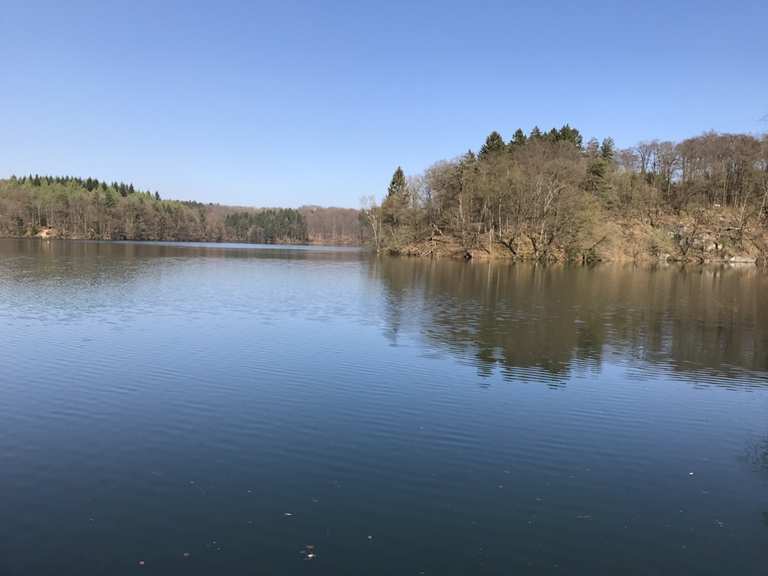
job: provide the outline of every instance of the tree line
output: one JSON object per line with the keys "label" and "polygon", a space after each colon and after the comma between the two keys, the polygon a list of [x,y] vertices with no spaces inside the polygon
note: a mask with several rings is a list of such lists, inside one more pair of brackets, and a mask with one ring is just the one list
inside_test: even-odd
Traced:
{"label": "tree line", "polygon": [[255,211],[239,211],[226,214],[224,221],[224,227],[232,233],[235,241],[253,243],[272,243],[298,241],[306,242],[308,238],[306,221],[299,210],[278,208]]}
{"label": "tree line", "polygon": [[307,207],[298,209],[270,208],[257,209],[163,199],[158,192],[137,189],[134,185],[120,182],[109,183],[90,178],[31,175],[0,180],[0,237],[25,237],[46,234],[66,238],[112,240],[148,240],[271,243],[343,242],[359,241],[360,228],[356,210],[352,216],[347,209]]}
{"label": "tree line", "polygon": [[519,128],[507,142],[498,132],[492,132],[477,153],[471,150],[459,158],[436,163],[421,174],[407,178],[399,166],[380,205],[370,198],[364,200],[362,216],[378,251],[424,255],[448,253],[503,255],[521,259],[587,261],[614,258],[662,257],[676,259],[722,259],[744,254],[764,259],[768,256],[768,135],[706,133],[680,142],[648,141],[629,149],[617,150],[611,138],[584,140],[579,130],[568,125],[545,132],[535,128],[526,134]]}

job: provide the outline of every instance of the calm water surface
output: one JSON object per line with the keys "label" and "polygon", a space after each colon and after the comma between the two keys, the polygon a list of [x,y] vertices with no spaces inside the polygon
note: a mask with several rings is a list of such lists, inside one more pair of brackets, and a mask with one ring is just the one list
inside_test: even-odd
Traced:
{"label": "calm water surface", "polygon": [[354,250],[9,241],[0,242],[0,574],[265,574],[428,574],[768,574],[768,275],[756,269],[599,267],[590,269],[372,258]]}

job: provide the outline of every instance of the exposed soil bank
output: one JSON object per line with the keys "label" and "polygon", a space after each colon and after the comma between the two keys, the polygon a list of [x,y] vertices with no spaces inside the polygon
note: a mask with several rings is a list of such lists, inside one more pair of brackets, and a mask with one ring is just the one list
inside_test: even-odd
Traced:
{"label": "exposed soil bank", "polygon": [[466,243],[457,238],[445,235],[437,235],[420,241],[409,243],[397,249],[388,249],[388,253],[410,256],[475,260],[501,259],[521,261],[540,260],[554,262],[653,262],[716,263],[762,265],[768,263],[768,232],[763,226],[751,226],[738,229],[728,225],[725,217],[721,223],[716,217],[710,222],[695,221],[690,218],[674,218],[668,217],[651,224],[634,221],[611,222],[604,225],[603,234],[586,250],[573,254],[554,248],[543,256],[534,252],[532,244],[522,237],[510,244],[501,243],[489,233],[476,236],[471,243]]}

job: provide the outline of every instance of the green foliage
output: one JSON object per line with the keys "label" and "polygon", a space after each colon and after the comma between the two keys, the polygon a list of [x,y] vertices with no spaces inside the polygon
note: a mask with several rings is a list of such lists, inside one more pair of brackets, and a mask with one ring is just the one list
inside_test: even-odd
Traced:
{"label": "green foliage", "polygon": [[577,129],[570,127],[569,124],[566,124],[559,130],[557,140],[564,142],[569,142],[581,149],[582,145],[582,137],[580,133]]}
{"label": "green foliage", "polygon": [[488,136],[480,151],[479,156],[482,158],[505,151],[506,147],[505,143],[501,135],[497,132],[493,130]]}
{"label": "green foliage", "polygon": [[401,167],[399,165],[393,174],[389,187],[388,186],[387,198],[401,197],[405,194],[406,186],[406,181],[404,173]]}
{"label": "green foliage", "polygon": [[255,210],[235,209],[209,204],[163,200],[158,192],[140,191],[131,184],[102,182],[91,178],[58,177],[31,175],[0,180],[0,236],[33,236],[45,228],[51,228],[54,234],[66,238],[152,240],[260,242],[306,242],[309,237],[304,216],[297,210],[281,209]]}
{"label": "green foliage", "polygon": [[254,243],[299,242],[306,242],[308,238],[306,223],[303,216],[297,209],[267,209],[255,211],[244,211],[227,214],[224,220],[225,228],[233,233],[237,241]]}
{"label": "green foliage", "polygon": [[399,165],[393,174],[392,178],[387,191],[387,195],[382,205],[382,212],[383,222],[391,227],[396,227],[403,223],[406,214],[410,206],[410,197],[405,176],[402,169]]}
{"label": "green foliage", "polygon": [[615,148],[614,142],[612,138],[608,137],[603,140],[600,147],[600,155],[602,159],[609,162],[614,160]]}
{"label": "green foliage", "polygon": [[510,147],[519,147],[525,145],[527,141],[527,137],[522,129],[518,128],[515,132],[512,139],[509,143]]}

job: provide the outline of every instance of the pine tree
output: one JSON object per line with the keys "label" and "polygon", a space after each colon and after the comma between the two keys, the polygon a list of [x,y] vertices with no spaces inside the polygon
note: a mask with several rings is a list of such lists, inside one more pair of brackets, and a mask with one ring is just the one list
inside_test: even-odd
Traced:
{"label": "pine tree", "polygon": [[603,140],[600,147],[600,154],[603,159],[607,161],[612,161],[614,157],[615,150],[615,146],[614,142],[612,138],[608,137]]}
{"label": "pine tree", "polygon": [[530,135],[529,136],[529,140],[536,141],[534,140],[539,140],[542,138],[542,134],[538,126],[535,126],[531,131]]}
{"label": "pine tree", "polygon": [[113,208],[117,204],[117,200],[113,189],[108,188],[104,195],[104,204],[106,208]]}
{"label": "pine tree", "polygon": [[398,166],[393,175],[389,185],[387,195],[381,206],[383,222],[395,227],[400,225],[410,206],[410,202],[405,175],[401,167]]}
{"label": "pine tree", "polygon": [[479,154],[480,158],[485,158],[490,155],[504,151],[506,146],[502,137],[497,131],[492,131],[486,139],[485,144],[482,146]]}
{"label": "pine tree", "polygon": [[560,141],[570,142],[574,144],[581,149],[583,141],[580,131],[576,129],[569,126],[569,124],[565,124],[560,130],[558,136]]}
{"label": "pine tree", "polygon": [[587,152],[590,159],[587,168],[586,178],[584,182],[585,189],[591,192],[598,197],[609,206],[615,201],[613,188],[608,177],[611,170],[614,153],[614,144],[612,139],[606,138],[598,146],[598,141],[592,137],[587,146]]}
{"label": "pine tree", "polygon": [[550,142],[558,142],[560,139],[560,135],[557,129],[553,128],[546,134],[545,139]]}
{"label": "pine tree", "polygon": [[515,132],[511,141],[510,142],[510,146],[521,146],[525,144],[527,140],[526,136],[522,129],[518,128]]}
{"label": "pine tree", "polygon": [[406,181],[404,173],[401,167],[398,166],[393,175],[388,188],[387,198],[402,196],[406,188]]}

